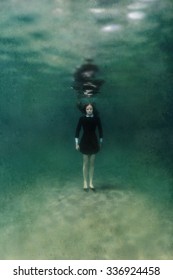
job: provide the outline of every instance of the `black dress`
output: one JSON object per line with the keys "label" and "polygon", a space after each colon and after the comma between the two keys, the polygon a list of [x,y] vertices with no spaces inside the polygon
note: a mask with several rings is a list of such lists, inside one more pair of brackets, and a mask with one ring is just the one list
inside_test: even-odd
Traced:
{"label": "black dress", "polygon": [[88,155],[96,154],[99,151],[100,147],[98,139],[96,132],[96,129],[98,129],[99,138],[102,138],[103,136],[102,127],[101,122],[99,117],[95,116],[89,117],[85,116],[81,116],[83,117],[80,117],[78,124],[76,128],[75,138],[79,138],[81,128],[83,128],[83,134],[79,143],[80,151],[82,153]]}

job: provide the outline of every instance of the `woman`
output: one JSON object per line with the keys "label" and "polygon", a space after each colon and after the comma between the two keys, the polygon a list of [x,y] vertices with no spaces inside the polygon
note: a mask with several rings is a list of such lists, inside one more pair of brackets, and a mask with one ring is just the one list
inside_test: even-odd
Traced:
{"label": "woman", "polygon": [[[80,151],[83,155],[83,171],[84,185],[83,187],[86,192],[88,189],[87,178],[89,174],[89,188],[94,191],[95,189],[93,185],[94,165],[95,158],[95,154],[100,150],[103,135],[101,122],[99,117],[94,113],[94,108],[92,104],[87,104],[84,109],[85,115],[81,117],[80,118],[77,126],[75,136],[76,150],[80,150]],[[83,134],[80,141],[79,142],[79,137],[81,129],[82,127],[83,129]],[[98,129],[99,139],[99,141],[96,134],[96,129]]]}

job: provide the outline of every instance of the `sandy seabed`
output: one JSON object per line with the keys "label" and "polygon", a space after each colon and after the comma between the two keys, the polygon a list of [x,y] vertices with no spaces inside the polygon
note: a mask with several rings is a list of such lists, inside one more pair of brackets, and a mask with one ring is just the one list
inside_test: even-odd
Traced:
{"label": "sandy seabed", "polygon": [[0,231],[0,259],[42,259],[63,259],[96,259],[94,260],[104,259],[173,259],[173,253],[171,243],[172,237],[172,221],[166,219],[162,217],[157,209],[146,195],[138,193],[134,190],[119,187],[114,179],[109,185],[102,185],[98,183],[96,192],[84,192],[81,186],[81,182],[76,181],[63,183],[62,185],[57,181],[40,181],[31,189],[28,188],[24,191],[16,196],[7,203],[0,215],[1,226]]}

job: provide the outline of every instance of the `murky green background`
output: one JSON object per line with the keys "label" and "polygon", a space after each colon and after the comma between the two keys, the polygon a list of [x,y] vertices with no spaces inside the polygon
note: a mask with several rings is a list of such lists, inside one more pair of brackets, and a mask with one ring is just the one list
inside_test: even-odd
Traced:
{"label": "murky green background", "polygon": [[[80,0],[0,0],[0,66],[1,70],[0,81],[0,200],[0,259],[173,259],[173,232],[172,211],[173,189],[173,135],[172,131],[173,121],[173,99],[172,95],[173,81],[173,0],[94,0],[90,1]],[[74,132],[80,113],[76,107],[76,96],[71,88],[72,76],[76,66],[81,65],[86,57],[92,57],[100,68],[100,74],[106,80],[97,101],[104,130],[104,142],[102,150],[96,158],[95,183],[97,193],[82,193],[82,156],[74,149]]]}

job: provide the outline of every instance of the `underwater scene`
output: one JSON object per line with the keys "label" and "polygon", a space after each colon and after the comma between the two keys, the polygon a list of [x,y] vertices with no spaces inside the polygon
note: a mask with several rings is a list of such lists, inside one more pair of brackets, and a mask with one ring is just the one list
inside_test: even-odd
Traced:
{"label": "underwater scene", "polygon": [[[1,70],[0,83],[0,260],[6,260],[112,260],[173,260],[173,80],[173,0],[0,0],[0,66]],[[88,100],[94,101],[102,124],[103,132],[103,140],[101,148],[95,158],[95,168],[93,182],[96,191],[83,191],[83,154],[75,148],[75,132],[78,121],[82,114],[79,104]],[[86,85],[78,74],[85,63],[92,63],[97,77]]]}

